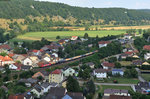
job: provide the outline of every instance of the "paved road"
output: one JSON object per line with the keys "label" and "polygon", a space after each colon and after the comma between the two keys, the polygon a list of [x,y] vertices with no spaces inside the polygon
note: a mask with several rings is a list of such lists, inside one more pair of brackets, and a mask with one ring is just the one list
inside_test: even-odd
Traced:
{"label": "paved road", "polygon": [[139,68],[135,68],[138,73],[138,78],[141,82],[145,82],[145,80],[141,77],[141,73]]}

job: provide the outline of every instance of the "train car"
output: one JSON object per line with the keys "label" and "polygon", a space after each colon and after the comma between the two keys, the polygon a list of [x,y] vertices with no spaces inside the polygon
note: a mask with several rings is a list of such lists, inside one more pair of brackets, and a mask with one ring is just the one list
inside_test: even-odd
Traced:
{"label": "train car", "polygon": [[65,59],[65,61],[69,61],[73,59],[74,58],[69,58]]}
{"label": "train car", "polygon": [[40,67],[44,68],[43,67],[51,66],[53,64],[49,63],[47,64],[42,64]]}

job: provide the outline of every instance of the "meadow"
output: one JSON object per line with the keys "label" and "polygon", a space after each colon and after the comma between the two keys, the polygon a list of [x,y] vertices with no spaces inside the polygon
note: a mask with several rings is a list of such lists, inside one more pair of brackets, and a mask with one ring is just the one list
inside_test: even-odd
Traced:
{"label": "meadow", "polygon": [[52,41],[56,41],[56,36],[60,36],[62,38],[67,38],[72,36],[76,36],[83,37],[85,33],[88,33],[89,37],[96,37],[98,35],[99,37],[103,37],[109,35],[119,35],[125,33],[125,30],[102,30],[100,31],[56,31],[40,32],[29,32],[22,35],[20,35],[15,39],[28,40],[39,40],[43,37],[47,39]]}

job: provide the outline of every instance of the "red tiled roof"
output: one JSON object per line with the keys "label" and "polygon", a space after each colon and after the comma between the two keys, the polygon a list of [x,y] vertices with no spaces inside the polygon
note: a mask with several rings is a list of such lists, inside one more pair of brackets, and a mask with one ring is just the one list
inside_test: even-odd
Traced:
{"label": "red tiled roof", "polygon": [[6,44],[2,45],[0,45],[0,49],[10,49],[10,46]]}
{"label": "red tiled roof", "polygon": [[103,66],[110,67],[114,67],[115,66],[114,63],[104,62],[103,61]]}
{"label": "red tiled roof", "polygon": [[13,59],[8,56],[2,57],[4,56],[0,56],[0,60],[3,61],[13,61]]}
{"label": "red tiled roof", "polygon": [[57,69],[51,73],[54,74],[60,74],[61,72],[61,70]]}
{"label": "red tiled roof", "polygon": [[150,45],[146,45],[142,48],[145,50],[150,50]]}
{"label": "red tiled roof", "polygon": [[10,95],[8,99],[24,99],[24,96],[22,95]]}
{"label": "red tiled roof", "polygon": [[15,54],[10,54],[12,53],[8,54],[9,57],[13,57],[14,55]]}
{"label": "red tiled roof", "polygon": [[125,54],[129,55],[133,54],[133,52],[125,52]]}
{"label": "red tiled roof", "polygon": [[37,53],[38,51],[39,50],[34,50],[31,52]]}
{"label": "red tiled roof", "polygon": [[112,42],[108,41],[100,41],[97,43],[102,44],[108,44]]}

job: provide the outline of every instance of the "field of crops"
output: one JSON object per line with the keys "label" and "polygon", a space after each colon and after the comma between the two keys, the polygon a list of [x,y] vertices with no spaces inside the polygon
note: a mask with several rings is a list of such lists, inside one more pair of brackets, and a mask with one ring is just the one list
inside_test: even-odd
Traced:
{"label": "field of crops", "polygon": [[89,33],[87,34],[91,37],[96,37],[98,35],[99,37],[103,37],[109,35],[117,35],[125,33],[125,31],[121,30],[104,30],[102,31],[56,31],[40,32],[30,32],[23,34],[25,35],[20,35],[16,38],[18,39],[29,40],[39,40],[43,37],[49,40],[54,41],[56,40],[56,36],[60,36],[61,38],[65,38],[73,36],[76,36],[83,37],[85,33]]}

